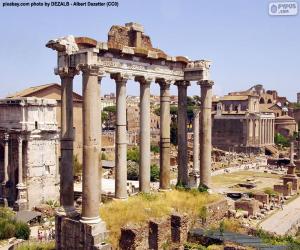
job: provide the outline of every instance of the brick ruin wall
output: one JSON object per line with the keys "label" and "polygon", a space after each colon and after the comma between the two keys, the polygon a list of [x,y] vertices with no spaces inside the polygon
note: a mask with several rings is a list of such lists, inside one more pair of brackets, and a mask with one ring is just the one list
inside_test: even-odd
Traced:
{"label": "brick ruin wall", "polygon": [[[170,216],[160,219],[152,219],[148,221],[147,225],[128,225],[121,228],[121,235],[119,243],[119,249],[125,250],[129,250],[133,249],[137,250],[152,249],[182,249],[188,238],[188,231],[192,228],[194,221],[188,215],[184,214],[175,213]],[[206,206],[207,212],[206,225],[221,220],[227,215],[229,207],[227,201],[224,199]]]}

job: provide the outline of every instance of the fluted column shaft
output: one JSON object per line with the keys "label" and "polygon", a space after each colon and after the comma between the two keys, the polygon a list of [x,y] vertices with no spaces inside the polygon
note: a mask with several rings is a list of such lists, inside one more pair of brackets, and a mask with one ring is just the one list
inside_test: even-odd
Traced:
{"label": "fluted column shaft", "polygon": [[212,91],[213,81],[209,80],[204,80],[199,82],[201,89],[201,117],[200,140],[201,153],[200,162],[201,160],[200,167],[200,184],[207,187],[211,187],[211,163],[212,141],[212,119],[211,115],[212,101]]}
{"label": "fluted column shaft", "polygon": [[193,143],[193,168],[195,172],[199,172],[200,171],[199,154],[199,134],[199,116],[200,110],[196,110],[194,111],[193,128],[193,134],[194,138]]}
{"label": "fluted column shaft", "polygon": [[100,92],[98,84],[99,71],[99,67],[87,65],[89,66],[82,67],[83,75],[83,186],[82,217],[82,223],[98,223],[100,220],[99,213],[101,178],[99,175],[99,155],[101,147],[101,123]]}
{"label": "fluted column shaft", "polygon": [[6,183],[7,183],[9,179],[8,172],[8,166],[9,158],[8,160],[9,155],[8,144],[9,136],[6,132],[4,135],[4,174],[3,178],[4,177],[2,182],[1,195],[3,199],[6,199],[7,197],[6,187]]}
{"label": "fluted column shaft", "polygon": [[178,137],[177,135],[178,143],[178,184],[180,184],[186,186],[188,185],[188,166],[187,143],[187,88],[189,84],[189,82],[183,81],[179,81],[175,83],[177,85],[178,89],[178,133],[177,131]]}
{"label": "fluted column shaft", "polygon": [[266,120],[262,119],[262,144],[265,145],[265,121]]}
{"label": "fluted column shaft", "polygon": [[62,72],[57,72],[60,76],[61,80],[61,148],[60,175],[60,201],[61,207],[60,212],[70,215],[75,212],[74,203],[74,192],[73,159],[73,142],[74,138],[73,131],[73,80],[78,71],[69,69]]}
{"label": "fluted column shaft", "polygon": [[115,147],[116,152],[115,163],[115,197],[119,199],[125,199],[128,197],[127,192],[127,144],[126,121],[126,85],[127,79],[122,77],[119,73],[115,75],[111,75],[111,78],[115,79],[116,83],[116,134],[115,138],[116,138],[115,142],[116,148]]}
{"label": "fluted column shaft", "polygon": [[8,172],[8,161],[9,163],[8,144],[9,136],[10,135],[6,134],[4,136],[4,179],[3,183],[6,184],[6,183],[9,179]]}
{"label": "fluted column shaft", "polygon": [[141,192],[148,193],[150,192],[150,165],[151,161],[150,156],[150,84],[153,79],[146,79],[143,77],[135,79],[140,83],[140,153],[139,176],[139,188]]}
{"label": "fluted column shaft", "polygon": [[23,139],[20,137],[18,137],[18,185],[24,184],[23,183],[23,156],[22,158],[23,154],[23,148],[22,150]]}
{"label": "fluted column shaft", "polygon": [[170,189],[170,84],[163,80],[159,82],[160,86],[160,190],[166,190]]}

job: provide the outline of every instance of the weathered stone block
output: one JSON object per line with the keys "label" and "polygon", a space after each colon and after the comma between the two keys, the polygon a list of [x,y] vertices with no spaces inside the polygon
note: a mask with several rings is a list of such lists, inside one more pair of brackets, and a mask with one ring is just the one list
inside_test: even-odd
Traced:
{"label": "weathered stone block", "polygon": [[253,198],[258,201],[262,203],[263,204],[268,205],[269,203],[269,195],[264,193],[258,192],[260,193],[254,193]]}
{"label": "weathered stone block", "polygon": [[186,242],[189,228],[189,223],[188,217],[185,213],[184,215],[178,214],[172,214],[171,217],[171,236],[172,242],[182,244]]}
{"label": "weathered stone block", "polygon": [[274,191],[275,191],[284,195],[285,196],[290,196],[292,193],[292,183],[288,182],[288,183],[285,184],[287,185],[274,185]]}
{"label": "weathered stone block", "polygon": [[150,220],[149,223],[149,248],[152,249],[158,250],[159,249],[163,249],[164,244],[171,241],[171,225],[170,218],[163,218],[165,219],[157,220]]}
{"label": "weathered stone block", "polygon": [[258,201],[254,199],[242,199],[244,200],[239,200],[235,202],[235,208],[236,210],[241,209],[247,211],[249,215],[254,215],[258,213],[259,211],[259,201]]}
{"label": "weathered stone block", "polygon": [[110,245],[104,243],[106,236],[106,227],[104,221],[97,224],[85,224],[81,222],[79,217],[77,218],[68,218],[64,216],[56,215],[56,225],[55,223],[56,231],[56,250],[65,250],[72,249],[77,250],[106,249],[111,249]]}
{"label": "weathered stone block", "polygon": [[148,233],[149,231],[148,227],[137,225],[128,225],[126,226],[121,228],[121,235],[120,239],[119,244],[120,249],[125,250],[140,250],[149,249],[148,237],[149,237]]}

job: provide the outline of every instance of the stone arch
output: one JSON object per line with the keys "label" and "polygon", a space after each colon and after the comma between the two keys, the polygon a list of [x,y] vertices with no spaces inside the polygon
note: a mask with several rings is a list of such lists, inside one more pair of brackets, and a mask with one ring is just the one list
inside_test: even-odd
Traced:
{"label": "stone arch", "polygon": [[263,97],[261,97],[259,101],[260,104],[265,104],[265,101]]}
{"label": "stone arch", "polygon": [[270,99],[268,99],[267,103],[270,104],[272,104],[272,100]]}

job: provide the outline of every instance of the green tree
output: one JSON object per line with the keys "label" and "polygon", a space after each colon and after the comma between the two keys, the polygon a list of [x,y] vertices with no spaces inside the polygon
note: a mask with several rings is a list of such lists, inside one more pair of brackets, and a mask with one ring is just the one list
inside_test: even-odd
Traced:
{"label": "green tree", "polygon": [[116,106],[108,106],[103,108],[103,112],[101,112],[105,114],[102,115],[104,124],[106,128],[110,128],[114,127],[113,120],[116,114]]}
{"label": "green tree", "polygon": [[135,162],[139,162],[139,149],[137,147],[133,147],[133,148],[127,150],[127,160]]}
{"label": "green tree", "polygon": [[276,133],[275,138],[275,143],[276,145],[280,145],[285,147],[289,147],[290,146],[290,142],[289,142],[288,138],[287,138],[281,134],[280,133]]}
{"label": "green tree", "polygon": [[151,145],[151,149],[150,147],[151,151],[151,152],[158,153],[160,152],[160,147],[156,145]]}
{"label": "green tree", "polygon": [[160,170],[158,166],[156,164],[152,164],[151,167],[151,171],[150,173],[151,177],[151,181],[154,182],[159,181]]}

